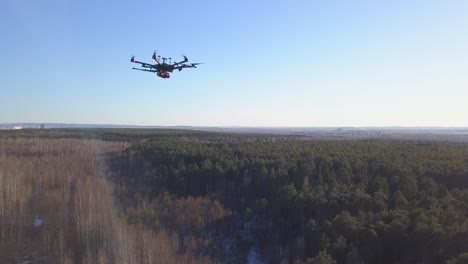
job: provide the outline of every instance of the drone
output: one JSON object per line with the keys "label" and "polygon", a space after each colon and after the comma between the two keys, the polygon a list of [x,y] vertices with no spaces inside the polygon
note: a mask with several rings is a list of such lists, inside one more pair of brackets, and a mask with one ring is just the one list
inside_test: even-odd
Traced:
{"label": "drone", "polygon": [[188,58],[183,55],[184,60],[177,62],[171,63],[173,58],[167,58],[156,55],[155,51],[152,56],[152,59],[156,61],[156,64],[152,64],[138,61],[132,56],[130,62],[140,64],[142,68],[131,68],[135,70],[145,71],[149,72],[156,73],[158,77],[165,79],[170,78],[170,74],[175,70],[179,70],[180,71],[185,68],[197,68],[197,64],[198,65],[203,63],[188,63]]}

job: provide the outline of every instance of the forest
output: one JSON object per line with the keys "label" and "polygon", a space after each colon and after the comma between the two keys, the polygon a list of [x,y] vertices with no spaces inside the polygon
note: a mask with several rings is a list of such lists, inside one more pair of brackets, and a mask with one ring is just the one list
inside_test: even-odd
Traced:
{"label": "forest", "polygon": [[[388,139],[323,139],[274,135],[238,134],[177,130],[68,130],[0,132],[0,258],[14,261],[23,258],[36,258],[39,262],[80,263],[448,263],[468,263],[468,143],[443,141]],[[34,227],[31,222],[38,215],[45,221],[41,227]]]}

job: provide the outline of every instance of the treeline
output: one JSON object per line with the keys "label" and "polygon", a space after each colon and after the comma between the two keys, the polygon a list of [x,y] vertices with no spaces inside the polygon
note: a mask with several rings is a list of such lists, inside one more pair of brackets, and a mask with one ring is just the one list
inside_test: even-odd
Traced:
{"label": "treeline", "polygon": [[[235,226],[240,219],[257,223],[251,242],[259,245],[263,259],[271,262],[348,263],[464,263],[468,254],[468,144],[409,141],[314,141],[249,139],[236,141],[222,140],[213,141],[191,140],[184,138],[154,139],[128,148],[123,156],[114,160],[113,164],[119,197],[126,206],[128,221],[145,223],[155,229],[164,228],[177,232],[181,238],[192,237],[202,247],[212,254],[221,254],[213,236],[207,238],[202,231],[217,230]],[[245,239],[239,236],[237,243],[242,245]]]}
{"label": "treeline", "polygon": [[158,139],[172,139],[198,141],[249,141],[253,140],[258,141],[259,139],[270,140],[276,140],[281,138],[302,137],[304,136],[289,136],[285,135],[281,136],[269,134],[235,133],[223,132],[213,132],[184,129],[138,129],[116,128],[65,128],[43,129],[31,129],[27,128],[19,130],[0,130],[0,138],[34,138],[57,139],[69,138],[72,139],[94,139],[106,141],[134,142]]}

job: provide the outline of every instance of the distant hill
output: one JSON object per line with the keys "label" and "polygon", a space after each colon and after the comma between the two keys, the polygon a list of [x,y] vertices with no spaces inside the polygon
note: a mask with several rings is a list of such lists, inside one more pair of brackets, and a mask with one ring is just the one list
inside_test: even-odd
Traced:
{"label": "distant hill", "polygon": [[460,136],[468,139],[468,127],[400,127],[396,126],[392,127],[305,127],[262,127],[240,126],[160,126],[156,125],[152,126],[128,125],[108,124],[84,124],[62,123],[0,123],[0,129],[27,128],[41,128],[41,124],[46,128],[58,129],[75,128],[120,128],[143,129],[178,129],[204,131],[238,133],[263,133],[285,135],[323,135],[346,136],[387,136],[391,135],[395,136],[402,135],[439,135]]}

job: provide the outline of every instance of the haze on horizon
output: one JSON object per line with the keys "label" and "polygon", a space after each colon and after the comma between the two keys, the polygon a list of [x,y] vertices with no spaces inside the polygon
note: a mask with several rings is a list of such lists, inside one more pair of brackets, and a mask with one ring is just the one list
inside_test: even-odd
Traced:
{"label": "haze on horizon", "polygon": [[[468,99],[468,2],[460,0],[448,1],[394,1],[386,3],[378,1],[216,1],[139,2],[89,1],[7,0],[0,2],[0,24],[2,59],[0,66],[0,123],[21,122],[149,125],[230,126],[279,126],[298,127],[321,126],[424,126],[467,127]],[[174,73],[169,80],[158,79],[155,75],[131,70],[130,55],[149,63],[154,49],[162,56],[177,58],[184,53],[192,61],[206,63],[198,68]]]}

